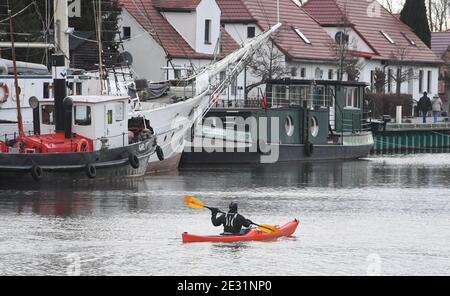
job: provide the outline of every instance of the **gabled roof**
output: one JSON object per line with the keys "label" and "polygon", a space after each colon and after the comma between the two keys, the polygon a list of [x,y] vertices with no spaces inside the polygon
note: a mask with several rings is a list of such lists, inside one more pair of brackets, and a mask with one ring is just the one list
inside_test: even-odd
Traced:
{"label": "gabled roof", "polygon": [[[291,0],[283,0],[279,2],[280,4],[280,18],[283,24],[281,28],[273,34],[273,39],[278,48],[290,59],[313,60],[333,60],[334,58],[330,49],[330,45],[333,41],[322,27],[302,9]],[[227,20],[231,19],[235,12],[242,18],[250,18],[255,20],[261,30],[265,30],[271,26],[277,24],[277,1],[271,0],[217,0],[222,10],[222,15],[228,16]],[[293,29],[297,29],[311,42],[308,45]],[[234,21],[239,22],[239,17]]]}
{"label": "gabled roof", "polygon": [[445,31],[447,32],[433,32],[432,35],[431,48],[436,55],[440,57],[443,57],[446,52],[450,49],[450,31]]}
{"label": "gabled roof", "polygon": [[[166,52],[171,58],[187,58],[210,59],[212,55],[201,53],[197,53],[187,42],[163,16],[158,10],[156,6],[160,3],[165,3],[164,5],[169,5],[181,4],[182,2],[186,2],[188,6],[193,5],[197,2],[200,4],[201,0],[119,0],[119,2],[133,17],[153,38]],[[240,47],[226,31],[221,29],[222,35],[221,51],[220,52],[221,56],[227,55]]]}
{"label": "gabled roof", "polygon": [[189,11],[196,10],[196,8],[202,0],[154,0],[153,2],[156,8],[166,11]]}
{"label": "gabled roof", "polygon": [[[373,58],[389,60],[401,50],[406,49],[406,56],[404,60],[410,62],[437,63],[442,62],[415,34],[409,27],[392,14],[387,11],[383,6],[376,1],[348,0],[310,0],[302,6],[311,15],[323,26],[337,25],[335,13],[338,6],[340,13],[339,18],[346,17],[351,24],[353,28],[373,50],[377,53],[378,57]],[[394,45],[384,36],[381,31],[385,32],[395,43]],[[323,7],[332,7],[329,11]],[[412,45],[409,39],[416,45]]]}
{"label": "gabled roof", "polygon": [[221,18],[221,22],[233,22],[237,21],[244,22],[256,22],[255,18],[252,16],[242,0],[218,0],[217,3],[222,11]]}

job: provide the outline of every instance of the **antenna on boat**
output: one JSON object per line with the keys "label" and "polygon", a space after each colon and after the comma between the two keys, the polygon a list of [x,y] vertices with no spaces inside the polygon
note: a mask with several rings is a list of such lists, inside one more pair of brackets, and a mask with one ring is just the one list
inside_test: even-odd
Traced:
{"label": "antenna on boat", "polygon": [[[102,30],[102,9],[101,4],[102,6],[102,1],[100,0],[98,2],[98,6],[97,15],[95,15],[96,20],[98,48],[99,54],[99,77],[101,94],[103,94],[104,90],[103,81],[103,53],[102,38],[101,34]],[[95,13],[95,3],[94,1],[94,15]]]}
{"label": "antenna on boat", "polygon": [[11,45],[12,53],[13,66],[14,78],[15,91],[16,99],[17,113],[17,117],[19,134],[20,138],[25,136],[23,126],[21,110],[20,99],[20,89],[18,83],[17,65],[16,60],[16,56],[14,38],[13,25],[12,20],[12,16],[9,4],[9,0],[7,0],[7,6],[9,22],[10,32]]}

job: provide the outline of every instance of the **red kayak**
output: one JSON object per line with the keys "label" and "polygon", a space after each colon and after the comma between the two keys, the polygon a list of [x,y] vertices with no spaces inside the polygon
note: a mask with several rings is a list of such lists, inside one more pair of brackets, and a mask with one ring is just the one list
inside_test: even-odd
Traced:
{"label": "red kayak", "polygon": [[190,234],[186,232],[182,234],[183,243],[202,242],[228,242],[251,241],[257,241],[272,240],[276,239],[280,237],[285,237],[293,235],[297,228],[299,223],[300,222],[296,219],[280,227],[278,227],[278,231],[275,233],[269,234],[262,231],[258,229],[252,229],[247,233],[243,235],[230,235],[208,236],[203,236]]}

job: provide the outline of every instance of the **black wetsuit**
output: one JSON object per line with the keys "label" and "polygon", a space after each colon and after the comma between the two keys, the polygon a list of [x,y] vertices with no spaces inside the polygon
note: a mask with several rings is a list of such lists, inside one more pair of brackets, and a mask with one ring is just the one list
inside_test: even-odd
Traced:
{"label": "black wetsuit", "polygon": [[218,212],[213,211],[211,219],[213,225],[217,227],[221,225],[225,226],[224,227],[224,234],[242,234],[242,227],[251,227],[251,222],[241,215],[235,212],[229,212],[226,214],[221,213],[221,215],[217,217]]}

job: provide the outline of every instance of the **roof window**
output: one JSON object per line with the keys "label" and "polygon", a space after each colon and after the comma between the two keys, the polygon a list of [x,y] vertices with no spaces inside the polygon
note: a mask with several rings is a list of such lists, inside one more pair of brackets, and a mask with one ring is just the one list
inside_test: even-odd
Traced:
{"label": "roof window", "polygon": [[416,46],[416,45],[415,41],[410,38],[405,34],[407,33],[401,32],[400,32],[402,35],[411,45]]}
{"label": "roof window", "polygon": [[380,31],[383,36],[392,44],[395,44],[394,40],[385,32],[384,31]]}
{"label": "roof window", "polygon": [[293,28],[294,30],[301,39],[307,44],[311,44],[311,41],[297,28]]}

